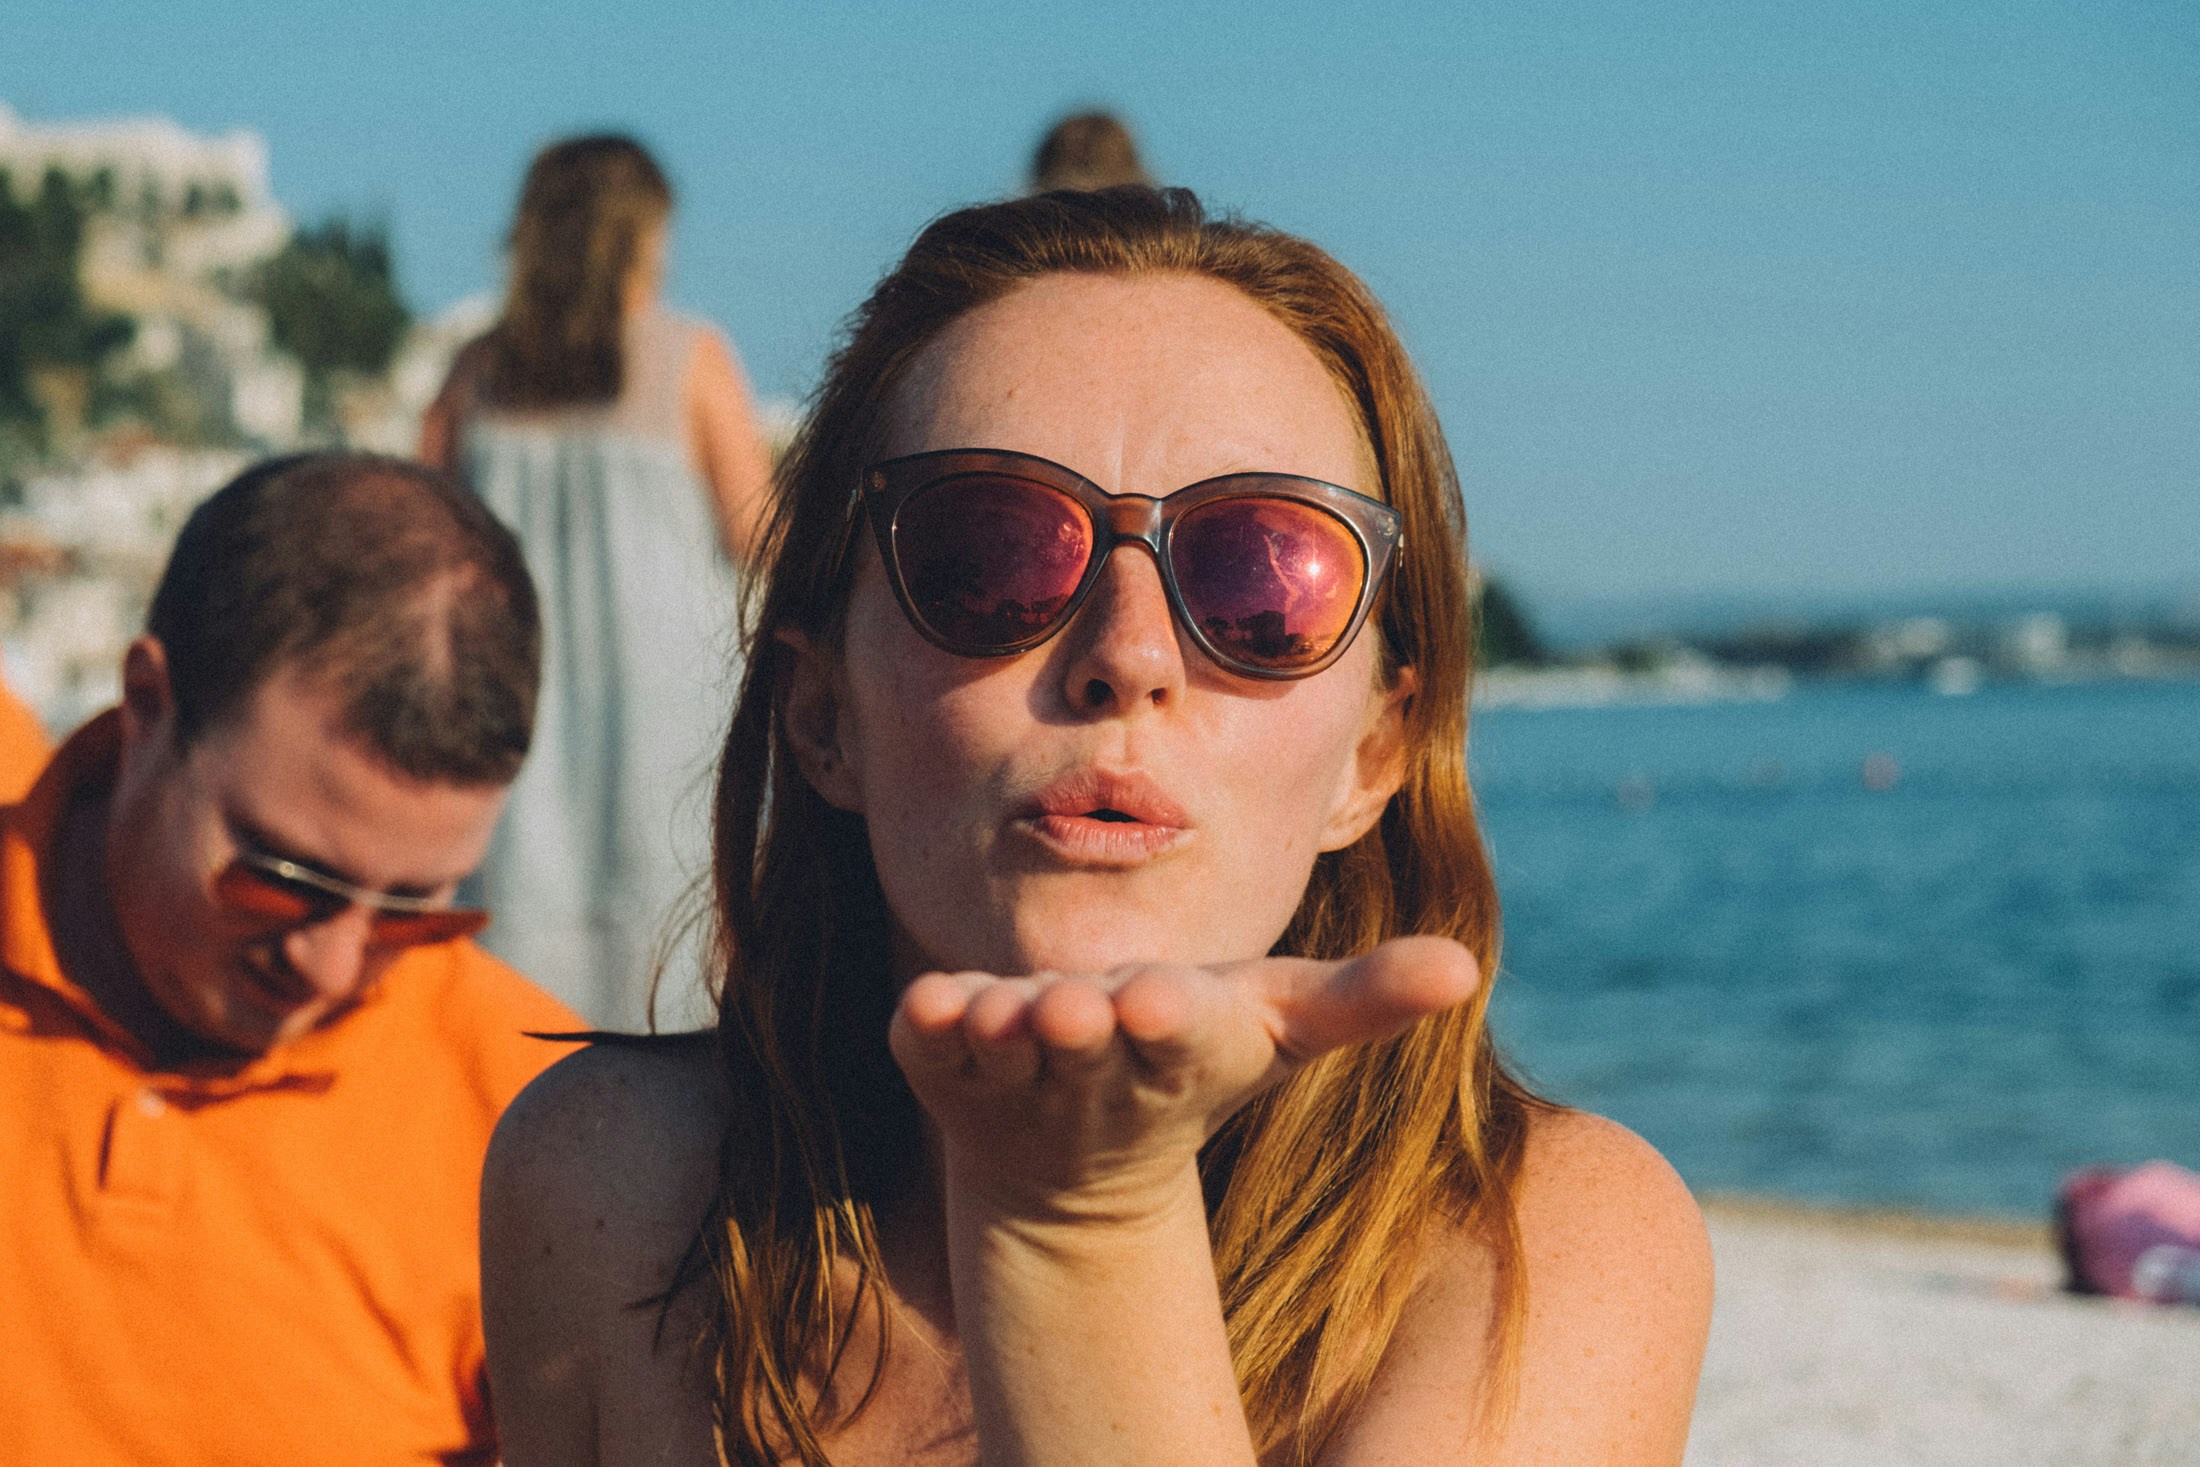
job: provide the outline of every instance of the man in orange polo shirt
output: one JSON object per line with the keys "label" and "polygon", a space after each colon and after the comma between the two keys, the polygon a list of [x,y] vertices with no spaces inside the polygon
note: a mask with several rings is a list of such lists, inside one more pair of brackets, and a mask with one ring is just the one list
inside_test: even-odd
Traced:
{"label": "man in orange polo shirt", "polygon": [[67,741],[25,801],[0,817],[0,1460],[47,1463],[473,1463],[495,1459],[478,1301],[476,1184],[489,1133],[506,1102],[565,1047],[526,1036],[581,1027],[568,1011],[470,943],[484,916],[450,905],[456,886],[480,858],[531,733],[540,638],[535,598],[516,544],[475,500],[435,473],[394,461],[333,453],[277,461],[250,470],[207,502],[184,528],[142,635],[125,656],[122,702]]}

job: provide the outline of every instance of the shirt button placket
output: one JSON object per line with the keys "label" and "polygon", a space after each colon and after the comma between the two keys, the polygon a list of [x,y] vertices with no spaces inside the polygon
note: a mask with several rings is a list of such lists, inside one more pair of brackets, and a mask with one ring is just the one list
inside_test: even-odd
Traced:
{"label": "shirt button placket", "polygon": [[135,1212],[150,1208],[164,1215],[173,1204],[180,1188],[186,1139],[173,1103],[156,1087],[145,1085],[117,1099],[110,1110],[101,1173],[101,1194],[109,1205]]}

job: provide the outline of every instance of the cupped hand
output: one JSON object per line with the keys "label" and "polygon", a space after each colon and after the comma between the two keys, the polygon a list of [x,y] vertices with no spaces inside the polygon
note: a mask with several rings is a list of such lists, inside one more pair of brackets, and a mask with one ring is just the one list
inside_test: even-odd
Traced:
{"label": "cupped hand", "polygon": [[1407,937],[1344,961],[1272,958],[1215,966],[1138,965],[1099,975],[934,973],[918,978],[903,994],[891,1027],[891,1049],[918,1097],[945,1136],[951,1185],[981,1189],[994,1207],[1037,1217],[1127,1217],[1180,1188],[1205,1140],[1245,1102],[1327,1050],[1380,1039],[1471,996],[1481,979],[1475,960],[1459,943],[1436,937]]}

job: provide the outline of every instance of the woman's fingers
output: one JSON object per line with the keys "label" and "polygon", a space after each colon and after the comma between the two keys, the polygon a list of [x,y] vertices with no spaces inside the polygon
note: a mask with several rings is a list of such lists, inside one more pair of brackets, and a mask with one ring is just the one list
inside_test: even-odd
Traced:
{"label": "woman's fingers", "polygon": [[985,974],[931,974],[923,976],[906,989],[894,1019],[891,1046],[912,1081],[920,1074],[975,1074],[990,1082],[1011,1087],[1031,1084],[1043,1074],[1080,1074],[1104,1063],[1116,1031],[1115,1009],[1106,991],[1088,980],[1069,978],[1000,979]]}
{"label": "woman's fingers", "polygon": [[1482,981],[1478,964],[1466,947],[1447,938],[1417,936],[1393,939],[1356,958],[1338,962],[1278,958],[1259,963],[1254,970],[1277,1026],[1274,1035],[1279,1052],[1300,1063],[1336,1047],[1382,1039],[1411,1023],[1470,998]]}
{"label": "woman's fingers", "polygon": [[973,1063],[963,1026],[970,1005],[986,980],[975,974],[929,973],[918,978],[903,992],[890,1025],[889,1046],[902,1070],[914,1083],[924,1076],[947,1075],[967,1070]]}
{"label": "woman's fingers", "polygon": [[1271,958],[1225,970],[1150,967],[1101,980],[1057,976],[1005,979],[979,973],[927,974],[906,989],[895,1016],[891,1047],[917,1089],[943,1096],[942,1084],[995,1090],[1096,1083],[1112,1067],[1131,1066],[1124,1079],[1137,1086],[1166,1077],[1164,1092],[1190,1083],[1232,1106],[1278,1072],[1337,1047],[1383,1039],[1416,1020],[1470,998],[1481,982],[1477,964],[1466,948],[1446,938],[1416,937],[1394,940],[1350,961]]}
{"label": "woman's fingers", "polygon": [[1211,973],[1151,968],[1133,975],[1116,990],[1115,1005],[1121,1027],[1134,1053],[1149,1071],[1170,1069],[1186,1062],[1212,1041],[1218,999],[1225,997]]}
{"label": "woman's fingers", "polygon": [[1116,1005],[1102,988],[1086,979],[1066,978],[1048,984],[1037,993],[1028,1009],[1031,1031],[1043,1047],[1044,1061],[1050,1073],[1069,1074],[1086,1072],[1103,1063],[1120,1024]]}
{"label": "woman's fingers", "polygon": [[1143,1046],[1178,1042],[1192,1025],[1198,1001],[1180,974],[1149,969],[1132,975],[1116,990],[1115,1006],[1126,1035]]}
{"label": "woman's fingers", "polygon": [[1038,1044],[1028,1024],[1029,994],[1024,984],[1004,981],[988,984],[972,998],[963,1021],[965,1040],[973,1065],[979,1073],[995,1084],[1026,1085],[1037,1075],[1039,1064]]}
{"label": "woman's fingers", "polygon": [[923,1034],[942,1034],[960,1023],[970,1002],[981,986],[975,974],[953,974],[936,972],[921,976],[906,989],[899,1004],[898,1018],[906,1020]]}
{"label": "woman's fingers", "polygon": [[1276,1076],[1277,1061],[1289,1068],[1335,1048],[1383,1039],[1421,1018],[1468,999],[1479,987],[1479,969],[1471,953],[1449,938],[1413,937],[1392,940],[1357,958],[1339,961],[1273,958],[1221,970],[1154,968],[1133,975],[1116,991],[1116,1006],[1123,1032],[1148,1072],[1198,1070],[1236,1093],[1234,1101]]}

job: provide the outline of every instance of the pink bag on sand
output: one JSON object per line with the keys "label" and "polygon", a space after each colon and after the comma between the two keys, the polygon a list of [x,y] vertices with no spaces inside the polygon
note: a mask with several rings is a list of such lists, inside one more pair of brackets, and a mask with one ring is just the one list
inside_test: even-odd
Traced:
{"label": "pink bag on sand", "polygon": [[2067,1175],[2057,1192],[2056,1230],[2073,1291],[2168,1303],[2200,1303],[2200,1175],[2162,1160],[2129,1169],[2090,1166]]}

